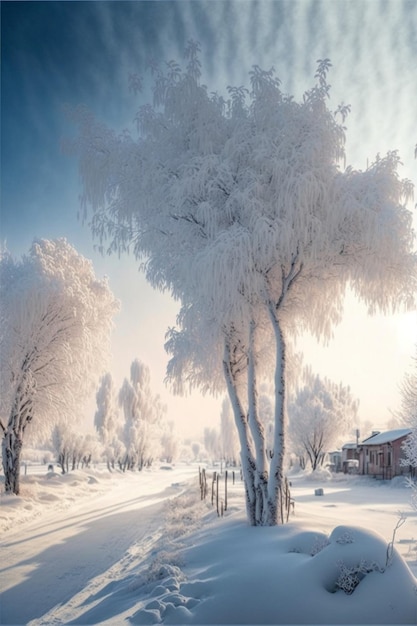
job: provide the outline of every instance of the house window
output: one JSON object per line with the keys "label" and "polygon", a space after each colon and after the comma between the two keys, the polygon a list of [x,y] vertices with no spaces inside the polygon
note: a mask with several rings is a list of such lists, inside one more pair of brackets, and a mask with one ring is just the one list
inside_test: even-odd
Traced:
{"label": "house window", "polygon": [[378,463],[379,457],[378,453],[375,453],[375,465],[378,466]]}
{"label": "house window", "polygon": [[388,451],[387,456],[387,466],[391,466],[391,451]]}

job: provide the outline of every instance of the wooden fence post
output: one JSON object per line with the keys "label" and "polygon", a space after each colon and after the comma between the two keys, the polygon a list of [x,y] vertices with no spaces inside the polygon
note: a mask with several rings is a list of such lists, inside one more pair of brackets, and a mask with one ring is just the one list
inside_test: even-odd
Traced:
{"label": "wooden fence post", "polygon": [[206,472],[204,468],[200,471],[200,467],[199,470],[200,489],[201,499],[201,500],[205,499],[207,494],[207,487]]}
{"label": "wooden fence post", "polygon": [[218,517],[219,515],[219,476],[217,473],[216,480],[216,506]]}
{"label": "wooden fence post", "polygon": [[228,476],[228,472],[226,469],[225,474],[225,497],[224,510],[227,510],[227,484]]}

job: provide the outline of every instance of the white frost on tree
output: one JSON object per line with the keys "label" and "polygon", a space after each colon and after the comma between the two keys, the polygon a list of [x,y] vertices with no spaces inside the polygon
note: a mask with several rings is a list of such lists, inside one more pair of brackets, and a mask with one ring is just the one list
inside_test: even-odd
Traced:
{"label": "white frost on tree", "polygon": [[29,253],[16,262],[9,254],[3,254],[0,264],[0,360],[1,394],[0,426],[2,433],[2,455],[6,492],[18,494],[20,485],[20,458],[25,435],[29,424],[39,437],[46,436],[57,422],[75,422],[87,395],[92,390],[108,358],[113,317],[119,307],[105,280],[97,280],[90,261],[83,257],[63,239],[53,241],[45,240],[34,241]]}
{"label": "white frost on tree", "polygon": [[[411,370],[407,373],[401,386],[401,402],[400,415],[404,424],[408,426],[413,430],[407,438],[403,445],[404,455],[405,453],[404,465],[409,466],[417,470],[417,346],[416,348],[416,354],[413,360],[413,364]],[[415,491],[415,503],[417,509],[417,491]]]}
{"label": "white frost on tree", "polygon": [[166,408],[162,403],[158,395],[154,395],[151,389],[149,368],[136,358],[131,364],[130,373],[130,379],[125,379],[119,392],[118,400],[123,412],[125,420],[123,432],[123,436],[126,449],[126,459],[123,467],[131,470],[136,466],[141,470],[146,466],[150,466],[155,458],[159,458],[161,450],[162,423]]}
{"label": "white frost on tree", "polygon": [[60,468],[63,474],[70,472],[70,463],[73,452],[74,440],[74,433],[68,424],[60,423],[53,428],[52,435],[52,444],[54,452],[56,456],[56,461]]}
{"label": "white frost on tree", "polygon": [[179,450],[179,441],[177,436],[175,432],[175,423],[171,420],[166,422],[164,421],[162,434],[161,439],[161,458],[170,463],[174,462],[178,456]]}
{"label": "white frost on tree", "polygon": [[303,373],[303,387],[299,388],[291,399],[288,406],[289,424],[289,437],[295,453],[299,456],[304,455],[309,461],[313,471],[322,465],[326,454],[339,445],[355,423],[359,402],[353,398],[349,387],[334,383],[327,378],[321,379],[319,375],[314,375],[310,369],[306,368]]}
{"label": "white frost on tree", "polygon": [[[178,391],[195,386],[212,393],[228,391],[239,436],[248,518],[252,525],[274,525],[288,519],[289,495],[285,474],[288,341],[299,331],[308,330],[320,338],[330,339],[332,328],[342,318],[345,289],[347,285],[368,305],[370,313],[379,310],[389,312],[412,304],[416,291],[416,262],[411,212],[405,206],[412,194],[412,184],[398,177],[399,155],[394,151],[376,159],[364,172],[344,167],[345,119],[350,107],[341,104],[335,111],[329,109],[328,59],[319,61],[314,84],[298,103],[282,91],[274,70],[264,71],[255,65],[250,73],[250,87],[228,87],[228,99],[210,92],[202,83],[198,44],[190,41],[186,53],[186,69],[173,62],[154,70],[154,103],[141,108],[137,117],[137,137],[125,131],[121,136],[95,120],[92,114],[80,107],[72,115],[80,130],[73,147],[79,158],[85,216],[91,209],[93,234],[112,252],[132,249],[153,286],[168,291],[182,303],[177,328],[169,330],[166,347],[172,356],[167,375]],[[259,382],[270,373],[274,383],[273,457],[267,458],[265,432],[259,413]]]}
{"label": "white frost on tree", "polygon": [[52,444],[56,457],[56,462],[61,468],[63,474],[67,473],[80,467],[89,467],[92,462],[98,461],[100,454],[100,445],[95,435],[81,433],[71,424],[61,422],[56,424],[52,431]]}
{"label": "white frost on tree", "polygon": [[102,378],[96,394],[96,400],[97,408],[94,418],[94,424],[100,441],[102,445],[107,464],[109,470],[114,469],[115,463],[120,460],[122,445],[119,438],[119,432],[121,425],[116,403],[116,394],[113,381],[111,374],[108,371]]}

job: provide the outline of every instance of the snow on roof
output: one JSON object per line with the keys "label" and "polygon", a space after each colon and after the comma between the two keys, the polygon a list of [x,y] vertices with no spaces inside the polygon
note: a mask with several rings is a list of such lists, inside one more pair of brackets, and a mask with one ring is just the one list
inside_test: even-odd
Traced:
{"label": "snow on roof", "polygon": [[347,442],[342,446],[342,450],[345,449],[355,449],[357,446],[356,442]]}
{"label": "snow on roof", "polygon": [[406,428],[402,428],[383,432],[373,435],[362,441],[362,445],[379,445],[394,441],[410,434],[412,429]]}

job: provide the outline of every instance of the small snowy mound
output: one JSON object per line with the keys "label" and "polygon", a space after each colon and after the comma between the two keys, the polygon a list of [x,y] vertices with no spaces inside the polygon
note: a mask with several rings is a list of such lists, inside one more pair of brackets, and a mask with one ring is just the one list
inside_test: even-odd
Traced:
{"label": "small snowy mound", "polygon": [[[346,623],[347,616],[349,622],[371,624],[415,624],[417,617],[417,594],[416,581],[406,564],[394,549],[389,549],[385,540],[371,531],[355,527],[339,526],[331,533],[327,543],[323,541],[322,548],[317,551],[312,558],[304,560],[296,569],[299,587],[304,590],[303,603],[309,607],[311,623]],[[294,606],[292,621],[301,622],[298,606]]]}
{"label": "small snowy mound", "polygon": [[314,470],[304,470],[303,475],[304,479],[309,481],[316,482],[329,482],[333,480],[333,475],[329,469],[323,467],[319,467]]}
{"label": "small snowy mound", "polygon": [[417,616],[417,595],[416,580],[402,558],[395,550],[388,549],[387,542],[377,534],[357,527],[337,526],[329,536],[295,527],[252,528],[240,523],[233,523],[213,532],[201,531],[200,541],[185,550],[181,575],[167,577],[170,583],[175,578],[175,589],[170,585],[161,583],[148,600],[131,618],[131,623],[200,624],[335,624],[415,624]]}

